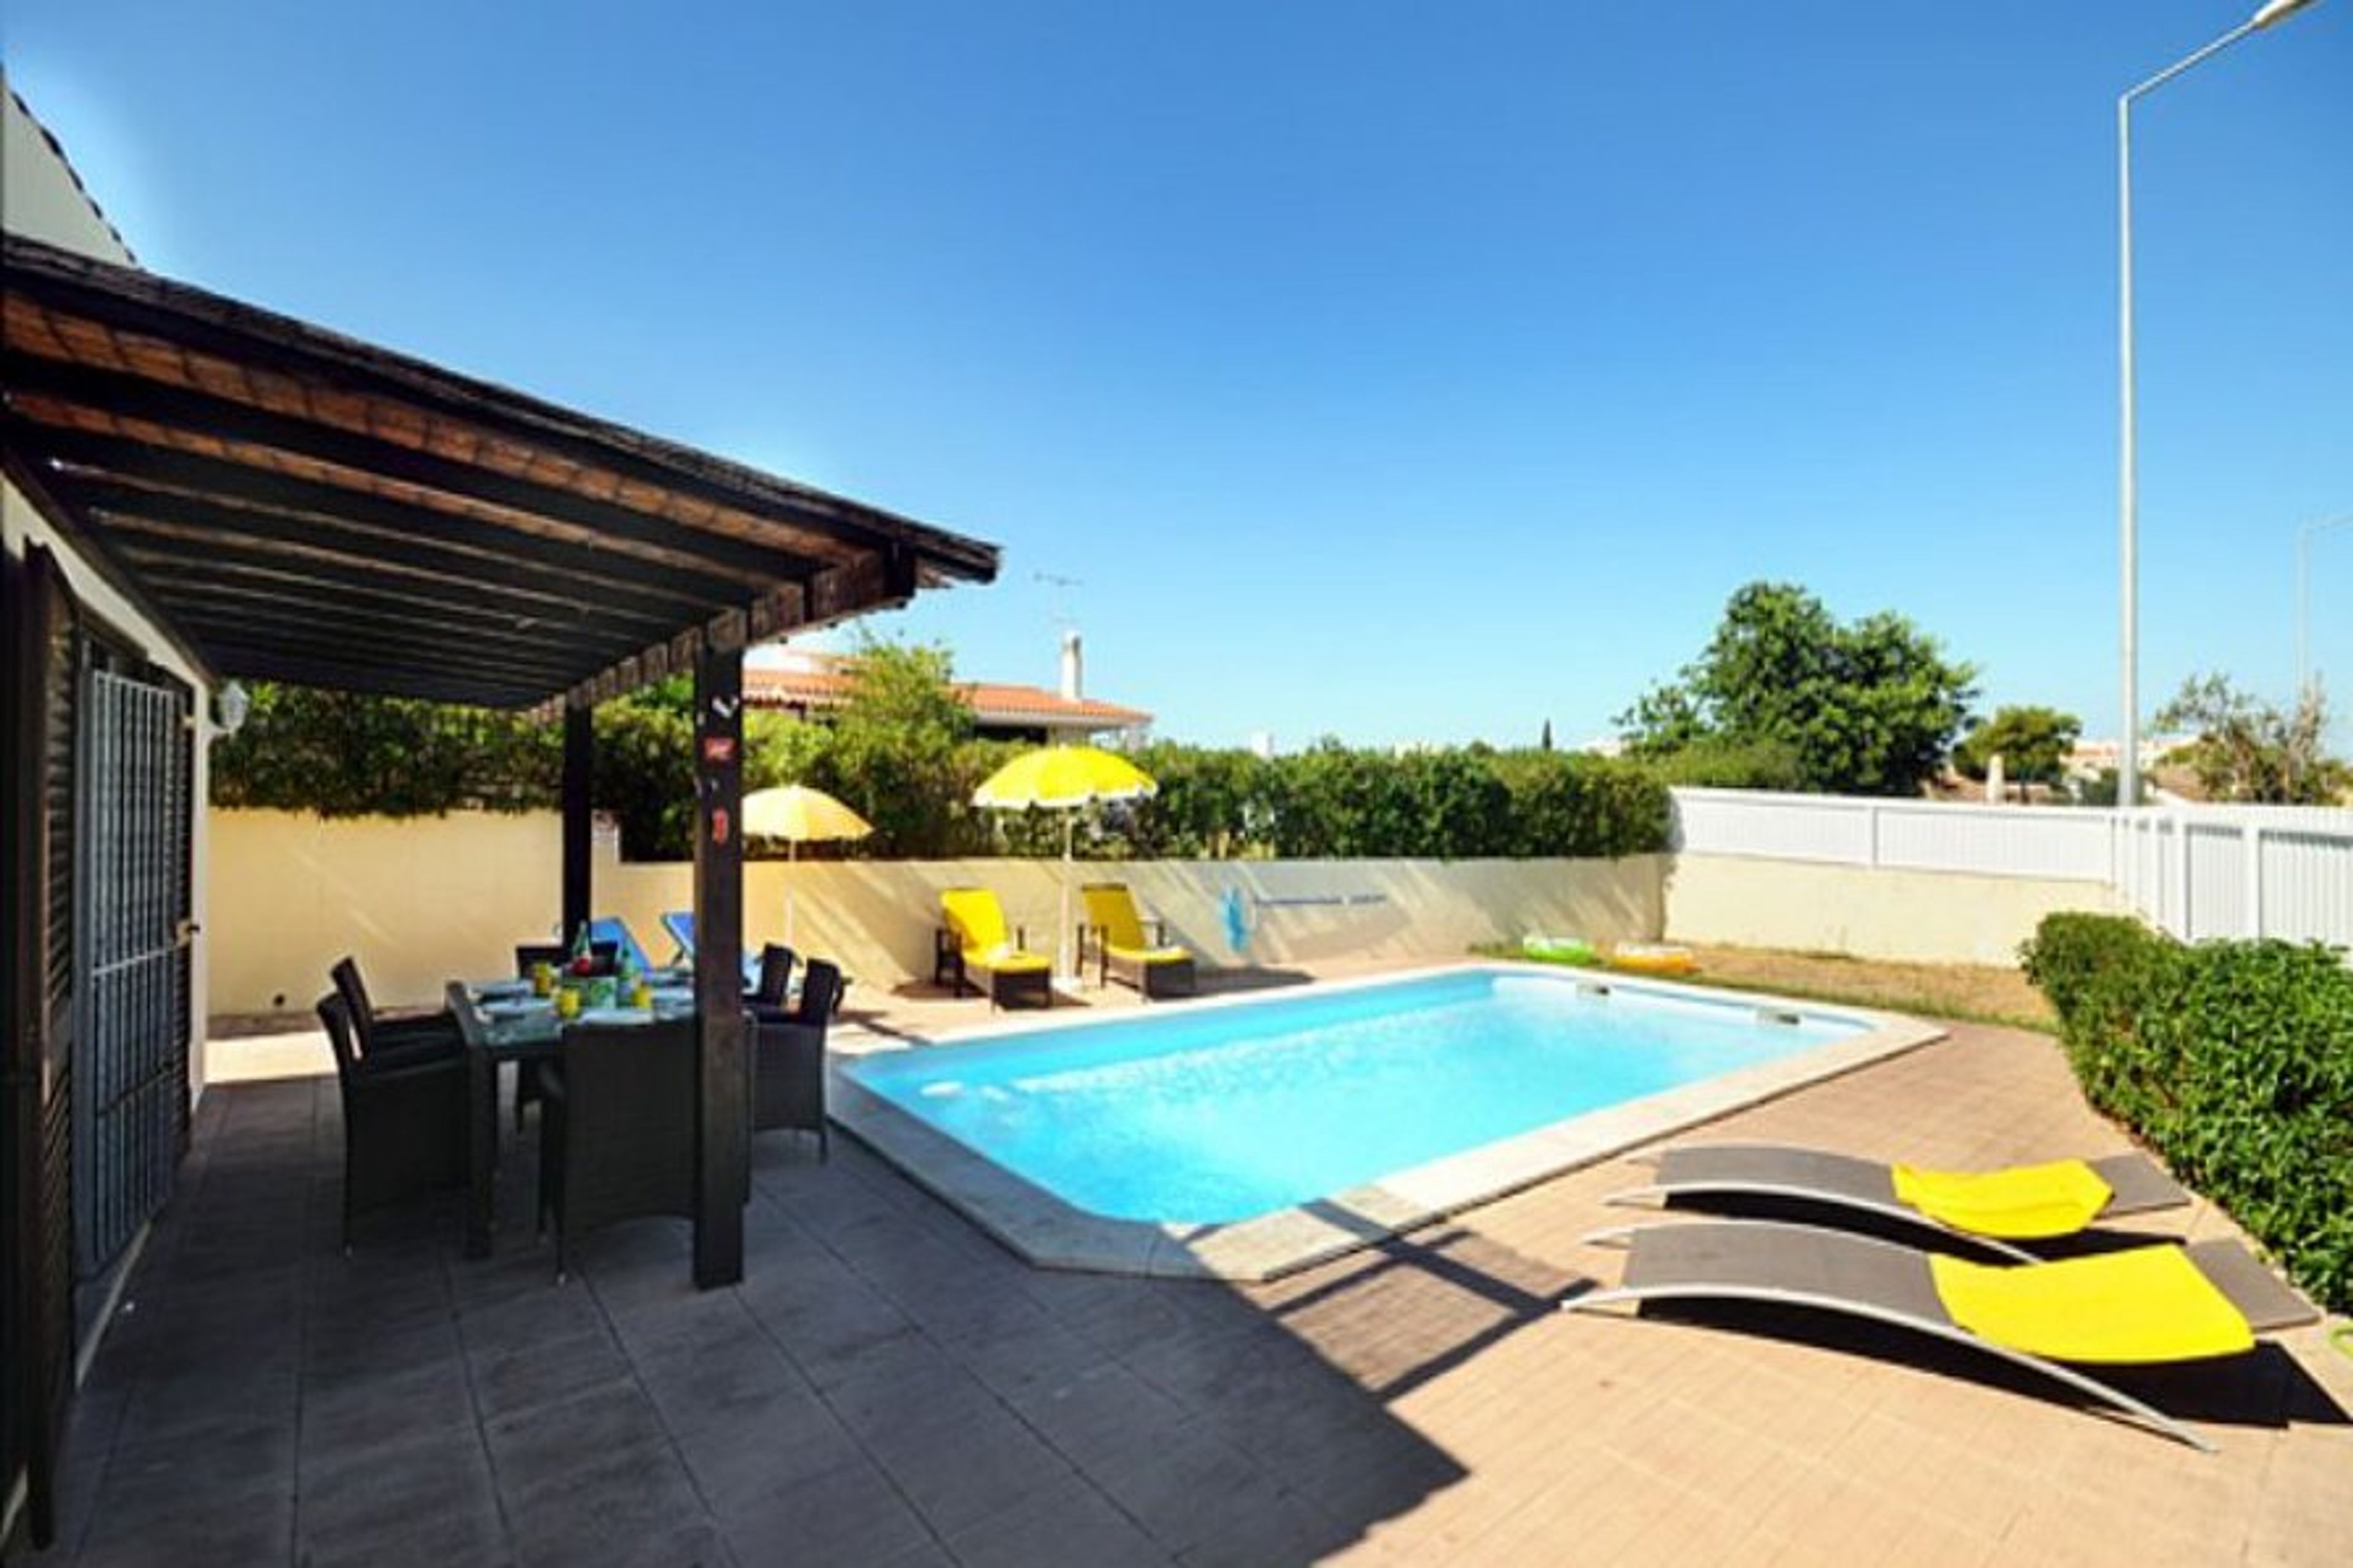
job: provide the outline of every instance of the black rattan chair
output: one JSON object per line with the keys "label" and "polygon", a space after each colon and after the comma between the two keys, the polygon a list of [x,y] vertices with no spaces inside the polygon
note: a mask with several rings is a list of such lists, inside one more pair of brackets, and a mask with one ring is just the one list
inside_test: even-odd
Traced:
{"label": "black rattan chair", "polygon": [[[560,971],[567,962],[567,954],[560,942],[516,943],[513,950],[517,978],[531,978],[537,965],[543,963]],[[523,1130],[526,1108],[541,1099],[539,1063],[522,1059],[516,1064],[517,1068],[513,1103],[513,1118],[517,1133]]]}
{"label": "black rattan chair", "polygon": [[565,1278],[569,1241],[600,1226],[623,1219],[660,1215],[693,1220],[697,1206],[698,1037],[696,1018],[683,1016],[648,1024],[611,1025],[575,1024],[566,1026],[553,1070],[544,1074],[542,1131],[542,1213],[554,1222],[557,1279]]}
{"label": "black rattan chair", "polygon": [[432,1055],[412,1059],[391,1057],[369,1058],[357,1051],[350,1011],[341,996],[330,994],[316,1004],[335,1057],[344,1125],[344,1168],[342,1246],[348,1255],[356,1215],[420,1194],[462,1184],[467,1175],[468,1067],[461,1055]]}
{"label": "black rattan chair", "polygon": [[530,977],[536,964],[543,963],[555,969],[561,970],[568,960],[567,951],[561,943],[553,942],[516,943],[513,949],[516,973],[518,977]]}
{"label": "black rattan chair", "polygon": [[414,1061],[427,1057],[460,1054],[464,1039],[455,1018],[447,1009],[380,1012],[373,1005],[354,959],[346,954],[330,969],[335,993],[344,1005],[359,1060],[368,1062]]}
{"label": "black rattan chair", "polygon": [[754,1015],[753,1122],[754,1131],[780,1129],[812,1131],[818,1135],[821,1160],[829,1159],[829,1136],[827,1118],[825,1065],[827,1031],[843,985],[838,966],[825,960],[811,960],[807,966],[797,1009],[789,1014]]}
{"label": "black rattan chair", "polygon": [[762,1022],[784,1022],[791,1014],[791,977],[797,960],[793,948],[782,944],[765,943],[762,950],[756,987],[744,997],[745,1004]]}

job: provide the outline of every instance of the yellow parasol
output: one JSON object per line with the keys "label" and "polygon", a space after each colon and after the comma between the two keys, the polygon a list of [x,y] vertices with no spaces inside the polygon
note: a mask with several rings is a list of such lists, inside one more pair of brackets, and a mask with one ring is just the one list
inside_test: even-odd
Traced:
{"label": "yellow parasol", "polygon": [[1156,794],[1156,784],[1126,758],[1087,745],[1054,745],[1026,752],[1010,761],[976,788],[972,802],[982,808],[1007,810],[1047,809],[1065,812],[1060,916],[1055,942],[1058,972],[1070,973],[1065,943],[1070,924],[1070,889],[1073,833],[1078,811],[1095,804],[1147,798]]}
{"label": "yellow parasol", "polygon": [[[871,825],[844,804],[822,791],[796,784],[756,791],[744,796],[741,805],[742,829],[746,835],[786,839],[788,844],[788,862],[797,859],[798,843],[862,838],[872,831]],[[792,943],[795,925],[795,904],[791,873],[787,871],[786,942]]]}

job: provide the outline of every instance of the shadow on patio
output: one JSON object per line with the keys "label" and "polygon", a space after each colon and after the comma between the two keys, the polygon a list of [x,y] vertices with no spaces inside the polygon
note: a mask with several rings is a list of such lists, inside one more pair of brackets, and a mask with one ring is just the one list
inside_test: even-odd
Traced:
{"label": "shadow on patio", "polygon": [[[1387,1411],[1386,1401],[1548,1307],[1546,1279],[1506,1280],[1450,1233],[1404,1243],[1262,1302],[1221,1286],[1036,1271],[1011,1258],[851,1142],[827,1166],[789,1135],[757,1140],[744,1285],[700,1294],[690,1288],[685,1226],[645,1221],[590,1237],[570,1284],[554,1284],[549,1247],[509,1226],[491,1261],[459,1259],[454,1204],[419,1205],[365,1223],[353,1259],[335,1251],[341,1128],[331,1079],[216,1087],[202,1104],[195,1151],[79,1402],[60,1548],[38,1561],[217,1563],[383,1561],[957,1563],[1303,1562],[1336,1551],[1463,1477],[1462,1468]],[[1360,1333],[1364,1365],[1335,1367],[1284,1321],[1346,1313],[1377,1324],[1436,1278],[1470,1309],[1456,1339],[1429,1311],[1396,1313],[1396,1334]],[[531,1214],[527,1146],[505,1152],[503,1215]]]}

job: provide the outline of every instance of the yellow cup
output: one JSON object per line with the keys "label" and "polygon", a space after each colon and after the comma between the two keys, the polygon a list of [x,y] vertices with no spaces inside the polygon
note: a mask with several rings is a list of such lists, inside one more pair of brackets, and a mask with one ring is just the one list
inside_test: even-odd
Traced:
{"label": "yellow cup", "polygon": [[653,990],[649,983],[640,978],[630,994],[630,1006],[641,1010],[650,1010],[654,1005]]}
{"label": "yellow cup", "polygon": [[545,962],[536,962],[531,966],[531,978],[533,993],[537,996],[548,996],[554,988],[554,973],[553,965]]}
{"label": "yellow cup", "polygon": [[569,1019],[576,1017],[581,1010],[582,1000],[580,992],[575,988],[565,987],[555,992],[555,1012],[560,1018]]}

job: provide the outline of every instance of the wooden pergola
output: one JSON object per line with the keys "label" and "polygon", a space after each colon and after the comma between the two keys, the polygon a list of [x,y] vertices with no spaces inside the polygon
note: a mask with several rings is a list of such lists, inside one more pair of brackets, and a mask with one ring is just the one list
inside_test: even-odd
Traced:
{"label": "wooden pergola", "polygon": [[13,233],[5,237],[5,470],[44,517],[212,683],[242,677],[564,716],[563,931],[589,919],[591,710],[596,703],[674,673],[693,676],[697,795],[694,886],[703,1135],[694,1276],[706,1287],[740,1279],[746,1163],[741,984],[741,674],[746,647],[905,602],[923,587],[996,576],[996,548],[140,270],[85,258]]}

